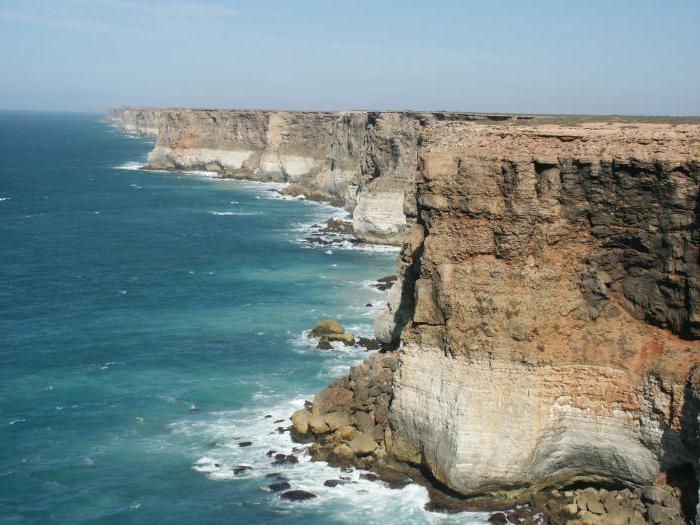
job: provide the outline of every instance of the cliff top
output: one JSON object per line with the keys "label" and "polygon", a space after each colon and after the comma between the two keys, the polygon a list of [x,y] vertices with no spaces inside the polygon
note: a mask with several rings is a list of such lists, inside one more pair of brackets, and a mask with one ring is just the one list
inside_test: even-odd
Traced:
{"label": "cliff top", "polygon": [[485,157],[516,157],[521,156],[534,157],[545,162],[561,156],[574,156],[580,158],[628,158],[668,160],[694,160],[700,158],[700,123],[673,123],[660,120],[653,121],[633,120],[607,120],[602,118],[594,120],[581,117],[580,121],[564,124],[560,117],[553,117],[552,121],[541,120],[523,125],[490,125],[482,123],[448,122],[430,122],[424,135],[424,151],[433,153],[448,152],[458,152],[465,155]]}
{"label": "cliff top", "polygon": [[161,108],[145,106],[120,106],[108,109],[112,112],[123,111],[172,111],[207,112],[264,113],[312,114],[332,115],[337,114],[394,114],[432,117],[439,120],[476,121],[494,123],[507,126],[522,125],[538,125],[549,124],[575,126],[587,123],[609,123],[632,124],[646,123],[672,125],[685,124],[695,124],[700,125],[700,116],[636,116],[614,115],[574,115],[538,114],[487,112],[466,112],[443,110],[342,110],[337,111],[305,110],[225,108],[187,108],[169,107]]}

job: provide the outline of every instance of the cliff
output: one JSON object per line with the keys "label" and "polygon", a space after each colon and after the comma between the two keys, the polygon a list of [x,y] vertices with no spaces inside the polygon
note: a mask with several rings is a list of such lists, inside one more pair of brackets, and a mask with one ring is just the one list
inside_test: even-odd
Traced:
{"label": "cliff", "polygon": [[563,489],[573,500],[549,522],[560,523],[565,515],[579,523],[680,523],[693,518],[698,504],[700,377],[700,122],[696,119],[597,118],[357,111],[340,113],[171,109],[159,112],[158,140],[149,158],[150,167],[216,170],[226,176],[290,182],[288,191],[340,204],[352,211],[355,234],[363,240],[403,243],[396,282],[375,325],[376,337],[393,349],[374,354],[316,396],[311,409],[293,414],[295,438],[309,442],[313,457],[385,471],[409,472],[416,466],[433,484],[458,497],[487,497],[510,501],[534,501],[538,494]]}
{"label": "cliff", "polygon": [[[400,349],[376,355],[316,396],[311,411],[295,414],[293,421],[300,437],[317,441],[311,452],[334,461],[350,460],[370,468],[390,458],[421,466],[439,485],[463,495],[523,499],[546,489],[576,486],[642,487],[664,480],[682,485],[687,520],[698,501],[698,377],[700,373],[700,270],[699,266],[700,130],[699,125],[632,122],[523,125],[487,125],[464,122],[431,122],[422,131],[417,175],[406,194],[405,209],[410,231],[399,262],[399,278],[375,327],[378,337]],[[652,502],[643,515],[651,523],[677,523],[666,506],[662,517]],[[321,424],[327,418],[347,417],[348,424],[332,431]]]}
{"label": "cliff", "polygon": [[119,108],[112,108],[108,110],[105,116],[105,120],[110,123],[117,125],[120,129],[126,132],[142,136],[146,138],[156,138],[158,134],[160,115],[161,110],[156,108],[139,108],[121,107]]}
{"label": "cliff", "polygon": [[117,108],[107,117],[129,131],[142,131],[151,137],[157,122],[157,143],[148,158],[148,167],[156,169],[198,169],[218,172],[223,176],[265,181],[288,182],[287,192],[329,202],[345,208],[352,213],[354,234],[362,241],[401,245],[405,237],[406,223],[403,211],[403,196],[406,185],[415,176],[418,141],[423,127],[437,121],[485,121],[514,120],[526,117],[437,112],[303,112],[247,110],[159,109]]}

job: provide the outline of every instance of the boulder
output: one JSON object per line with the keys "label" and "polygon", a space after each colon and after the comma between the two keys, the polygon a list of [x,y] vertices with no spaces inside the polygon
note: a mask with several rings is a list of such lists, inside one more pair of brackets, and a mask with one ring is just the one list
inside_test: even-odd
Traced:
{"label": "boulder", "polygon": [[281,481],[279,482],[270,484],[268,487],[272,492],[279,492],[291,488],[291,484],[286,481]]}
{"label": "boulder", "polygon": [[297,432],[301,434],[307,434],[309,430],[309,418],[311,414],[307,410],[301,409],[303,410],[298,410],[292,415],[291,419],[293,428]]}
{"label": "boulder", "polygon": [[338,428],[335,432],[335,438],[344,441],[349,441],[353,439],[357,435],[358,431],[354,426],[348,424]]}
{"label": "boulder", "polygon": [[329,432],[329,427],[324,416],[312,414],[308,418],[308,427],[311,432],[315,434],[323,434]]}
{"label": "boulder", "polygon": [[295,464],[299,463],[298,462],[298,458],[292,454],[287,454],[279,453],[274,456],[275,459],[272,464],[275,466]]}
{"label": "boulder", "polygon": [[488,522],[494,525],[505,525],[510,523],[505,513],[501,512],[497,512],[489,516]]}
{"label": "boulder", "polygon": [[333,348],[327,336],[322,336],[319,340],[317,346],[318,349],[327,350],[329,350]]}
{"label": "boulder", "polygon": [[377,350],[381,348],[381,344],[374,338],[370,338],[360,337],[357,342],[358,345],[365,348],[367,350]]}
{"label": "boulder", "polygon": [[364,433],[357,436],[347,444],[356,456],[366,456],[372,454],[378,447],[378,445],[373,438],[371,434],[362,432]]}
{"label": "boulder", "polygon": [[280,497],[287,500],[294,501],[305,501],[317,497],[316,495],[307,491],[301,490],[291,490],[281,494]]}
{"label": "boulder", "polygon": [[345,333],[345,329],[337,321],[330,319],[326,319],[318,322],[311,332],[311,335],[318,337],[332,335],[337,335]]}
{"label": "boulder", "polygon": [[649,486],[644,488],[642,492],[642,500],[646,503],[657,503],[659,504],[663,502],[666,495],[666,492],[661,488],[657,486]]}
{"label": "boulder", "polygon": [[339,485],[341,485],[349,483],[349,481],[341,479],[329,479],[331,480],[327,480],[324,482],[324,486],[332,488],[336,487]]}
{"label": "boulder", "polygon": [[334,463],[345,463],[352,460],[355,456],[353,450],[346,444],[340,444],[335,447],[331,451],[328,458],[329,462]]}
{"label": "boulder", "polygon": [[349,425],[350,423],[349,417],[347,415],[335,412],[331,412],[324,416],[325,421],[328,428],[331,432],[335,431],[341,427]]}

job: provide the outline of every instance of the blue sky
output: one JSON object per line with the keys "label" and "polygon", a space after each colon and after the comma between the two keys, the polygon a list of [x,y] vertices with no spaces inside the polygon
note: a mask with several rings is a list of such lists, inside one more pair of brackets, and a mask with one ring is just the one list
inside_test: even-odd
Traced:
{"label": "blue sky", "polygon": [[112,105],[122,105],[311,109],[438,109],[497,112],[700,115],[700,0],[588,0],[584,1],[514,0],[235,1],[215,0],[0,0],[0,108],[12,109],[101,110]]}

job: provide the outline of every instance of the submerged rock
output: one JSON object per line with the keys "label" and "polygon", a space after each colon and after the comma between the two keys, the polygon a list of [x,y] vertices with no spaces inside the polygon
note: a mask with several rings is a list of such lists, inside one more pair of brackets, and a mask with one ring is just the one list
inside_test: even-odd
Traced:
{"label": "submerged rock", "polygon": [[292,454],[287,454],[279,453],[274,455],[274,460],[272,465],[276,466],[297,464],[299,462],[297,457]]}
{"label": "submerged rock", "polygon": [[316,495],[308,491],[302,490],[296,489],[298,490],[292,490],[285,492],[280,495],[281,498],[292,501],[304,501],[318,497]]}
{"label": "submerged rock", "polygon": [[332,488],[336,487],[339,485],[341,485],[349,483],[349,481],[340,479],[331,479],[324,481],[324,486]]}
{"label": "submerged rock", "polygon": [[270,484],[268,487],[272,492],[279,492],[291,488],[291,486],[289,482],[285,481],[281,481],[279,482]]}
{"label": "submerged rock", "polygon": [[381,344],[375,338],[370,338],[360,337],[357,342],[358,346],[364,347],[367,350],[377,350],[381,348]]}

